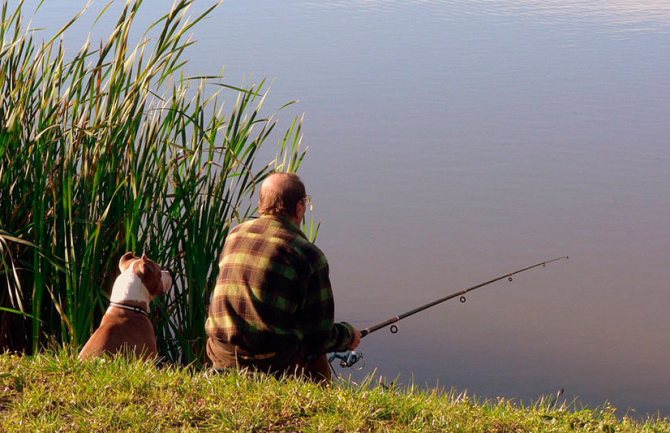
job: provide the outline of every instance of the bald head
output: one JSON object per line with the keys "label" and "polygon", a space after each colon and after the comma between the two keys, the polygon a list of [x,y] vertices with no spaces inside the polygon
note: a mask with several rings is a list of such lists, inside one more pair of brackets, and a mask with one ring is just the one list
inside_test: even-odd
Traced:
{"label": "bald head", "polygon": [[274,173],[267,177],[261,185],[259,196],[259,210],[262,215],[283,215],[292,218],[297,217],[297,205],[305,198],[306,194],[304,185],[298,176],[292,173]]}

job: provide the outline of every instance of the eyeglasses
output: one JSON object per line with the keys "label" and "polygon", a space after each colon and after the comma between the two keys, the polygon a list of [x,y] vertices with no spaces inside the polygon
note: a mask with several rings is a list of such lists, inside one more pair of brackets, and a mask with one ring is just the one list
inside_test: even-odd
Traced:
{"label": "eyeglasses", "polygon": [[309,208],[310,211],[313,211],[313,204],[312,199],[310,195],[305,195],[302,200],[307,208]]}

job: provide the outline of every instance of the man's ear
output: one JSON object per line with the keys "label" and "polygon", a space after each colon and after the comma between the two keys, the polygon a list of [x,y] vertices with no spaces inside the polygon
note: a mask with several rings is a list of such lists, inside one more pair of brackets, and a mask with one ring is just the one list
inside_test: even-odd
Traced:
{"label": "man's ear", "polygon": [[295,210],[295,214],[298,220],[302,221],[304,217],[306,210],[306,205],[304,200],[299,200],[296,206]]}
{"label": "man's ear", "polygon": [[133,252],[126,252],[121,258],[119,262],[119,268],[121,272],[124,272],[130,265],[134,260],[138,259],[134,254]]}

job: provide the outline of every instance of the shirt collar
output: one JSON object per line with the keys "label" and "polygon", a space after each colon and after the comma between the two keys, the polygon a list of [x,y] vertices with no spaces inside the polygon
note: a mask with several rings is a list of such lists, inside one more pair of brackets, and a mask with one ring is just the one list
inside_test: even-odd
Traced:
{"label": "shirt collar", "polygon": [[260,218],[262,219],[266,218],[271,219],[278,222],[286,228],[296,233],[306,239],[308,239],[306,235],[302,231],[299,226],[294,223],[291,219],[283,215],[272,215],[269,214],[265,215],[261,215]]}

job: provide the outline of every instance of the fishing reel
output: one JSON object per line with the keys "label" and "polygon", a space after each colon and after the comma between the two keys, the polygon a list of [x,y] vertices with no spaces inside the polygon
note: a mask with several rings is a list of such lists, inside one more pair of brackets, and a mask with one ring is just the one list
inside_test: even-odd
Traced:
{"label": "fishing reel", "polygon": [[[353,351],[349,351],[344,353],[333,353],[330,357],[328,362],[332,364],[333,360],[340,359],[339,363],[340,367],[344,368],[348,368],[352,367],[357,363],[363,358],[363,354],[359,352]],[[358,369],[362,369],[365,365],[361,365]]]}

